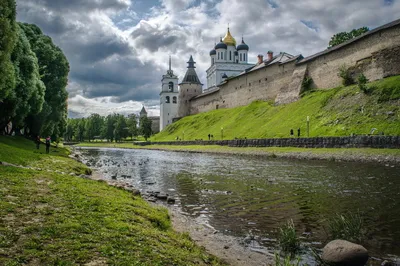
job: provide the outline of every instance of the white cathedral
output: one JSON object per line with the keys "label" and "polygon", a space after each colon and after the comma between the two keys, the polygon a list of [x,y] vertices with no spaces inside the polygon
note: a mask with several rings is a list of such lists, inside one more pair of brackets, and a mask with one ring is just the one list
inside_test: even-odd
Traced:
{"label": "white cathedral", "polygon": [[[168,125],[174,122],[178,118],[184,117],[190,113],[190,99],[199,95],[203,92],[202,85],[195,70],[195,63],[191,55],[188,64],[188,69],[182,82],[178,84],[178,77],[173,72],[171,68],[171,56],[169,59],[169,68],[166,74],[162,78],[162,86],[160,94],[160,132]],[[207,70],[207,87],[206,91],[212,90],[218,88],[219,84],[229,77],[238,75],[255,64],[248,64],[248,55],[249,47],[244,41],[242,37],[242,43],[236,47],[236,41],[231,34],[229,28],[225,36],[210,52],[211,65]]]}

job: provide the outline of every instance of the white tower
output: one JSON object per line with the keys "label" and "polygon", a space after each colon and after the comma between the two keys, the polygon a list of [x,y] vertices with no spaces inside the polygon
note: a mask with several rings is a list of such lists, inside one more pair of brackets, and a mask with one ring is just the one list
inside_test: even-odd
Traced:
{"label": "white tower", "polygon": [[162,80],[162,88],[160,94],[160,132],[168,125],[172,123],[173,118],[177,117],[178,109],[178,93],[179,95],[178,86],[178,78],[173,72],[171,68],[171,56],[169,59],[169,68],[166,75],[163,75]]}

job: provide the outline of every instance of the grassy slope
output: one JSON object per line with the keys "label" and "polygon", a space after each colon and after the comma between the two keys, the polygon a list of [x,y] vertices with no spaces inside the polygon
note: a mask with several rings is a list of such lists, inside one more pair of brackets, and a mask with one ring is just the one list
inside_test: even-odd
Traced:
{"label": "grassy slope", "polygon": [[[288,137],[291,128],[297,133],[297,128],[301,128],[302,137],[306,135],[306,117],[310,115],[310,137],[323,136],[343,136],[353,134],[368,134],[372,128],[377,128],[379,132],[383,132],[387,135],[400,135],[400,118],[398,114],[400,103],[400,75],[368,84],[372,92],[368,94],[361,92],[356,85],[340,88],[311,92],[298,101],[290,104],[277,106],[267,102],[254,102],[247,106],[228,109],[221,109],[186,117],[171,125],[161,132],[150,139],[154,141],[174,140],[178,137],[185,140],[208,139],[208,134],[213,134],[215,139],[221,139],[221,128],[222,126],[224,139],[245,138],[265,138]],[[388,115],[387,112],[394,112],[394,115]]]}
{"label": "grassy slope", "polygon": [[43,168],[42,171],[0,165],[0,265],[20,265],[24,264],[41,265],[80,265],[91,262],[95,265],[103,265],[107,263],[113,265],[200,265],[208,264],[219,265],[218,261],[193,244],[187,235],[177,234],[171,228],[167,210],[152,207],[140,198],[135,198],[128,192],[111,187],[102,182],[93,181],[45,170],[58,170],[68,173],[72,171],[78,173],[85,172],[86,167],[68,158],[66,149],[61,149],[48,155],[44,154],[43,146],[38,153],[32,142],[20,138],[0,137],[0,161]]}

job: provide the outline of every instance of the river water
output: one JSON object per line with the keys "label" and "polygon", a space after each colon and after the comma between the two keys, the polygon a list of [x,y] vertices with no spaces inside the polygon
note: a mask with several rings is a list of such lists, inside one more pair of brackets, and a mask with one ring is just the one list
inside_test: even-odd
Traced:
{"label": "river water", "polygon": [[321,248],[327,239],[327,225],[330,218],[337,214],[349,213],[360,213],[364,221],[365,237],[362,243],[369,251],[375,261],[374,265],[379,265],[382,259],[388,259],[399,262],[400,252],[400,166],[342,162],[278,159],[262,157],[144,150],[84,148],[79,150],[90,164],[108,179],[117,174],[117,179],[130,183],[143,192],[150,191],[158,191],[169,194],[177,199],[177,204],[187,215],[200,218],[220,232],[242,238],[249,235],[258,236],[262,245],[271,250],[275,249],[278,230],[287,220],[292,218],[302,242],[306,245]]}

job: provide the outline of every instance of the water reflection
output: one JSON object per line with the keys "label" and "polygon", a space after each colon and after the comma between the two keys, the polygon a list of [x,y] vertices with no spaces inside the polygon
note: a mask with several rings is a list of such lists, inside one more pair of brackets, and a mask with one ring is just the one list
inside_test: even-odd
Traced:
{"label": "water reflection", "polygon": [[298,231],[303,234],[304,240],[317,246],[327,238],[324,229],[328,221],[335,213],[354,212],[362,212],[368,232],[368,238],[363,244],[377,257],[384,257],[388,254],[400,254],[400,189],[399,166],[385,166],[369,164],[287,160],[244,156],[220,155],[141,150],[101,149],[84,149],[80,150],[91,164],[108,178],[116,177],[130,183],[143,191],[160,191],[174,196],[182,209],[190,215],[206,219],[208,223],[220,231],[237,236],[244,236],[251,232],[263,237],[273,244],[277,228],[289,219],[293,219]]}

